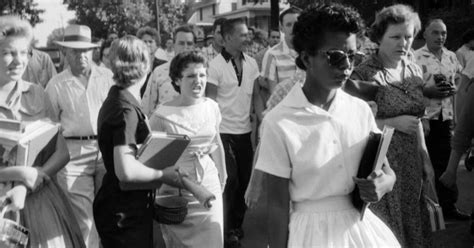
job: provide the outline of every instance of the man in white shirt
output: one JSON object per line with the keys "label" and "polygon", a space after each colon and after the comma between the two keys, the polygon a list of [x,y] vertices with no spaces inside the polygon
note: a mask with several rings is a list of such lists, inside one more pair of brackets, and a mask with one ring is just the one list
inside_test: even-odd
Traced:
{"label": "man in white shirt", "polygon": [[422,68],[425,83],[423,92],[425,96],[429,98],[429,103],[424,117],[429,123],[429,132],[426,138],[426,143],[435,174],[435,178],[436,188],[440,203],[445,217],[462,220],[469,219],[469,216],[461,212],[456,208],[455,204],[457,200],[457,189],[452,189],[445,187],[439,182],[439,178],[446,168],[449,160],[449,156],[451,149],[450,143],[451,141],[454,116],[453,99],[455,92],[455,83],[462,68],[457,59],[455,54],[444,47],[447,36],[447,31],[446,26],[441,19],[436,19],[429,22],[426,27],[424,34],[426,45],[415,52],[416,63]]}
{"label": "man in white shirt", "polygon": [[99,159],[99,151],[97,141],[97,122],[99,110],[108,93],[110,87],[114,84],[112,72],[105,68],[96,66],[92,60],[92,51],[97,45],[90,42],[91,32],[89,27],[81,25],[70,25],[65,30],[64,41],[56,43],[64,48],[69,67],[51,79],[46,88],[46,92],[50,100],[50,105],[48,109],[48,114],[52,120],[60,123],[62,127],[62,133],[66,140],[71,159],[69,163],[57,173],[58,183],[69,196],[71,201],[76,218],[80,226],[83,237],[88,248],[98,248],[100,244],[93,217],[92,206],[95,194],[100,186],[105,170]]}
{"label": "man in white shirt", "polygon": [[[149,77],[146,88],[143,95],[142,101],[142,105],[144,112],[147,116],[151,116],[158,104],[160,104],[171,100],[180,94],[174,89],[171,83],[171,79],[169,76],[169,69],[171,62],[171,60],[155,68],[151,76]],[[195,43],[195,36],[193,30],[188,26],[179,26],[174,33],[174,51],[178,54],[185,51],[190,51],[194,49]]]}
{"label": "man in white shirt", "polygon": [[221,29],[224,40],[224,47],[221,53],[210,62],[208,72],[208,82],[205,95],[217,101],[222,115],[222,121],[220,127],[220,134],[224,147],[226,159],[226,167],[228,176],[224,194],[224,229],[226,246],[233,247],[238,245],[243,235],[242,224],[246,209],[244,194],[250,178],[252,166],[253,152],[250,136],[252,131],[250,120],[251,109],[254,108],[257,116],[261,116],[263,105],[258,94],[258,88],[255,82],[259,75],[256,61],[242,52],[247,38],[247,25],[240,19],[233,19],[223,22]]}

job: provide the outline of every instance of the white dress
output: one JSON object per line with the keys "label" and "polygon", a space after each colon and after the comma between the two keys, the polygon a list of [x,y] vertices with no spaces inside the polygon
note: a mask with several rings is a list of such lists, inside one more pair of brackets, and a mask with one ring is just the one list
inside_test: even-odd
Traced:
{"label": "white dress", "polygon": [[285,99],[264,117],[260,149],[256,164],[257,169],[276,176],[289,179],[289,191],[293,209],[290,215],[288,247],[322,247],[326,248],[337,247],[400,247],[392,231],[367,208],[363,221],[360,221],[360,213],[355,209],[350,200],[350,194],[355,186],[352,177],[356,176],[360,160],[370,131],[378,131],[374,118],[368,105],[364,102],[347,94],[341,90],[337,91],[335,98],[328,111],[324,110],[309,103],[300,85],[296,84]]}
{"label": "white dress", "polygon": [[[184,191],[183,195],[189,200],[188,213],[184,222],[178,225],[161,225],[163,237],[167,248],[186,247],[223,247],[223,217],[222,192],[218,170],[213,160],[209,156],[217,147],[215,143],[221,118],[219,109],[217,103],[207,97],[204,101],[195,105],[183,107],[179,107],[159,105],[151,117],[150,121],[151,129],[157,131],[162,131],[187,135],[191,138],[191,142],[187,149],[177,163],[181,170],[185,171],[189,174],[190,178],[202,185],[216,196],[216,200],[212,202],[212,209],[205,209],[189,192]],[[159,194],[170,194],[177,195],[177,188],[172,187],[164,184],[159,190]]]}

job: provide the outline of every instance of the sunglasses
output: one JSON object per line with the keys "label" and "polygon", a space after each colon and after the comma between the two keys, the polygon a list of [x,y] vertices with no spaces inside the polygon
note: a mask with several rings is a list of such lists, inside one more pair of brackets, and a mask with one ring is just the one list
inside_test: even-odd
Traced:
{"label": "sunglasses", "polygon": [[356,53],[352,52],[347,53],[341,50],[333,49],[329,49],[331,50],[323,51],[318,52],[325,56],[329,65],[333,67],[340,68],[345,62],[348,59],[351,65],[353,64],[355,58],[355,54]]}

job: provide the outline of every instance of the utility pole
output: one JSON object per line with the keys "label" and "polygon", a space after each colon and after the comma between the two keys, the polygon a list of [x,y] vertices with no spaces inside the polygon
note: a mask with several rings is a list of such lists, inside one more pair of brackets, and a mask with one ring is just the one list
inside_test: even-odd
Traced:
{"label": "utility pole", "polygon": [[155,0],[156,8],[156,14],[157,30],[159,35],[161,36],[160,33],[160,28],[159,13],[160,0]]}
{"label": "utility pole", "polygon": [[270,0],[270,16],[271,14],[270,21],[270,25],[271,29],[279,30],[279,0]]}

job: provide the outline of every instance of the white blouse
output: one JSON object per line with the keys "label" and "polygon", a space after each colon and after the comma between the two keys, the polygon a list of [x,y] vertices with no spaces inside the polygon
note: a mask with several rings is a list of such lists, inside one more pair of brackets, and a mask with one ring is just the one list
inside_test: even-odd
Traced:
{"label": "white blouse", "polygon": [[257,169],[276,176],[290,179],[289,190],[292,202],[300,202],[308,200],[318,200],[330,196],[348,195],[354,188],[353,176],[356,176],[358,168],[370,131],[380,132],[376,125],[373,115],[367,103],[357,98],[351,96],[339,89],[328,111],[322,109],[308,102],[300,85],[296,84],[285,99],[265,116],[263,123],[260,148],[256,165]]}

